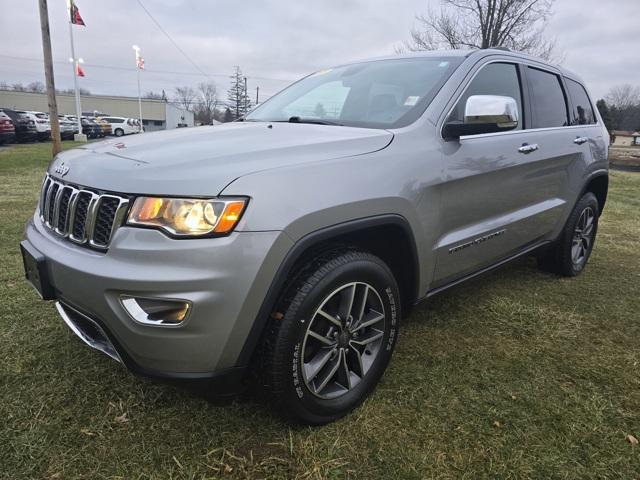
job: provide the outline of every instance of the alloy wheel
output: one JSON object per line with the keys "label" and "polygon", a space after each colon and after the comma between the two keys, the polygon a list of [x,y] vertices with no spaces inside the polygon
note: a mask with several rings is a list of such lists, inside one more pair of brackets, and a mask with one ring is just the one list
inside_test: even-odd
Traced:
{"label": "alloy wheel", "polygon": [[344,395],[360,383],[372,366],[381,350],[385,328],[385,313],[382,299],[374,287],[364,282],[353,282],[341,286],[327,296],[313,315],[306,330],[301,353],[302,371],[305,384],[314,395],[326,399],[336,398]]}
{"label": "alloy wheel", "polygon": [[593,239],[595,215],[594,210],[590,207],[586,207],[581,213],[575,228],[572,243],[571,254],[572,262],[576,265],[581,265],[585,260],[589,252],[592,245]]}

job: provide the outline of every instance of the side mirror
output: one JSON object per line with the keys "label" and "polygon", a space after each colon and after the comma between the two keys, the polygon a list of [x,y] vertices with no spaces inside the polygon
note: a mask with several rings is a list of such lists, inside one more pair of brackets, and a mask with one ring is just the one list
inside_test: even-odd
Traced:
{"label": "side mirror", "polygon": [[457,139],[462,136],[489,133],[493,133],[512,130],[517,127],[519,123],[519,119],[517,103],[513,98],[505,96],[487,95],[473,95],[468,98],[466,102],[464,119],[463,123],[456,121],[446,123],[443,130],[445,139]]}

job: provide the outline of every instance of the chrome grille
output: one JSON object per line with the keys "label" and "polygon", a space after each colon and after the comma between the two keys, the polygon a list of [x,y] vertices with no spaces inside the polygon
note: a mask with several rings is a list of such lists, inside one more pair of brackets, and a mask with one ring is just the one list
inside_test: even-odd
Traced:
{"label": "chrome grille", "polygon": [[81,187],[66,184],[47,176],[44,180],[40,197],[40,217],[44,225],[59,235],[75,243],[106,251],[116,229],[121,225],[129,205],[129,201],[127,197],[101,192],[100,193]]}

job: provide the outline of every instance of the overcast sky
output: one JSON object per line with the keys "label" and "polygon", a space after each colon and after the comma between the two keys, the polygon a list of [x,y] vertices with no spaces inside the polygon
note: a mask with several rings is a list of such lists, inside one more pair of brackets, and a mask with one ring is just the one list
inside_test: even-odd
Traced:
{"label": "overcast sky", "polygon": [[[225,97],[233,66],[239,64],[249,79],[249,88],[255,95],[255,87],[260,86],[263,97],[272,94],[306,73],[346,61],[395,53],[393,48],[407,38],[417,14],[425,11],[429,3],[438,6],[438,0],[339,0],[306,1],[294,0],[265,0],[249,2],[226,0],[142,0],[143,4],[175,41],[209,77],[203,76],[162,33],[136,0],[76,0],[87,27],[74,27],[77,54],[85,60],[86,77],[80,79],[80,84],[94,93],[132,95],[137,93],[133,44],[140,45],[148,69],[142,73],[143,91],[165,89],[170,98],[176,85],[196,85],[200,81],[215,81]],[[557,0],[547,34],[557,39],[558,46],[564,55],[563,65],[581,74],[596,97],[604,96],[611,86],[624,83],[640,84],[640,57],[637,40],[640,29],[640,0]],[[44,79],[42,71],[42,49],[36,0],[0,0],[0,81],[26,83]],[[70,88],[73,83],[65,0],[48,0],[57,88]]]}

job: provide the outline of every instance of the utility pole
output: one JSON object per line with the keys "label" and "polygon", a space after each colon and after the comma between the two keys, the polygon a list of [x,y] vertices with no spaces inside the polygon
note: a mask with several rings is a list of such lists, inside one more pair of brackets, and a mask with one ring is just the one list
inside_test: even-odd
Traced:
{"label": "utility pole", "polygon": [[257,86],[256,89],[256,107],[259,103],[259,86]]}
{"label": "utility pole", "polygon": [[51,126],[52,146],[52,153],[54,158],[61,150],[61,140],[55,91],[55,86],[53,70],[52,54],[48,13],[47,0],[39,0],[39,8],[45,71],[45,78],[47,91],[49,114]]}

